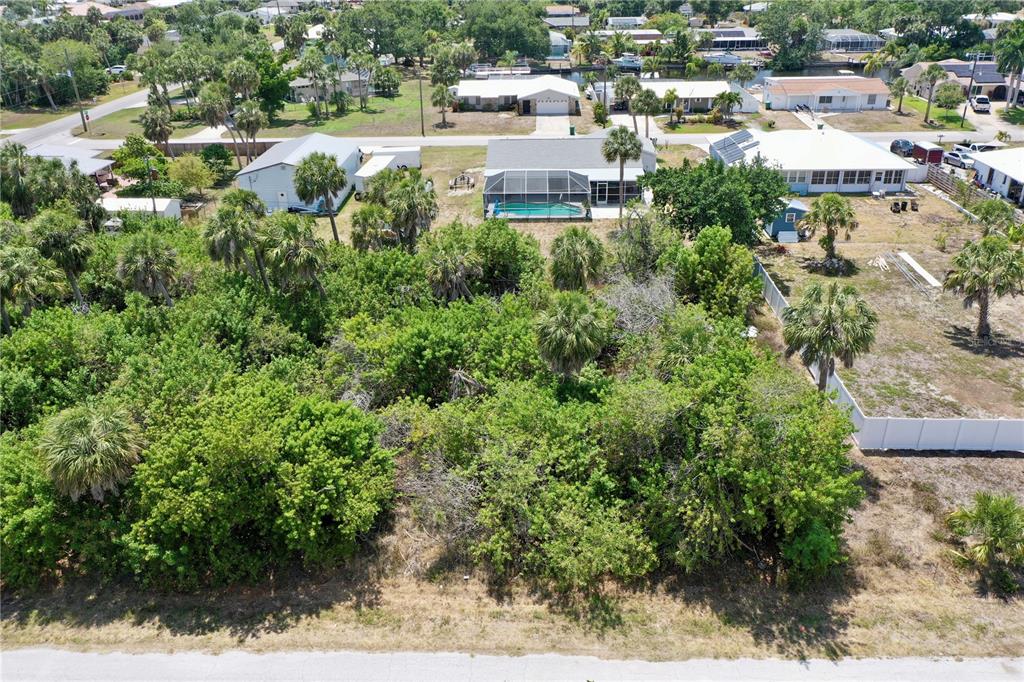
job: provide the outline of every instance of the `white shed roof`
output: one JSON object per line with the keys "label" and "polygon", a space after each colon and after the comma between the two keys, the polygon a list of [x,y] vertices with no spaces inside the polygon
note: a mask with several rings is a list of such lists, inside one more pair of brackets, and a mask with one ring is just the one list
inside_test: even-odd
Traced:
{"label": "white shed roof", "polygon": [[730,140],[737,141],[743,157],[750,162],[759,156],[770,164],[777,165],[786,170],[911,170],[916,166],[883,148],[845,131],[827,128],[822,130],[788,130],[766,133],[755,130],[746,130],[720,138],[713,143],[721,151],[729,152],[725,148]]}
{"label": "white shed roof", "polygon": [[121,211],[150,212],[153,210],[153,204],[154,200],[156,204],[156,209],[158,213],[166,213],[168,209],[174,206],[180,206],[180,200],[176,198],[158,198],[154,199],[146,198],[136,198],[104,197],[99,200],[100,204],[108,211],[114,213]]}
{"label": "white shed roof", "polygon": [[982,164],[1018,181],[1024,180],[1024,148],[1010,148],[986,152],[972,153],[971,158],[978,164]]}
{"label": "white shed roof", "polygon": [[238,173],[239,176],[273,166],[281,164],[294,166],[311,154],[317,151],[335,155],[340,163],[344,163],[352,154],[358,154],[359,150],[357,141],[351,139],[335,137],[317,133],[308,135],[276,144],[258,157]]}
{"label": "white shed roof", "polygon": [[458,97],[474,97],[495,98],[505,96],[515,96],[522,99],[548,91],[560,93],[572,98],[579,98],[579,87],[572,81],[552,75],[543,75],[524,78],[506,78],[461,80],[456,87],[456,93]]}
{"label": "white shed roof", "polygon": [[59,159],[66,167],[70,168],[73,162],[77,164],[78,170],[86,175],[91,175],[101,170],[111,167],[114,161],[108,159],[94,158],[100,151],[76,148],[62,145],[46,144],[40,144],[25,151],[28,155],[46,158]]}

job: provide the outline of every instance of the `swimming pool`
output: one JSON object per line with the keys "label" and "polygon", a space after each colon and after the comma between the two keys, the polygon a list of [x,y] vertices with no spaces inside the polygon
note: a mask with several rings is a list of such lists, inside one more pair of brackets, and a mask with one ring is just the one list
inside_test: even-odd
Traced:
{"label": "swimming pool", "polygon": [[583,217],[585,213],[584,209],[580,206],[562,202],[536,203],[512,202],[504,203],[496,202],[494,206],[494,217],[521,218],[525,219],[534,218],[572,218]]}

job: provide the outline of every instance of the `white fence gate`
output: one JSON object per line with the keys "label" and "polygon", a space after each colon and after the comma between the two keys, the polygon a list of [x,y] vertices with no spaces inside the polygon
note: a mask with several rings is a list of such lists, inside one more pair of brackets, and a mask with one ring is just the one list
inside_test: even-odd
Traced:
{"label": "white fence gate", "polygon": [[[854,438],[861,449],[870,450],[874,449],[960,451],[1009,451],[1024,452],[1024,419],[914,418],[866,416],[838,375],[833,373],[828,382],[828,389],[835,392],[834,402],[849,407],[851,419],[856,430]],[[755,269],[763,284],[763,297],[780,320],[788,303],[759,260],[755,258]],[[817,366],[808,368],[813,378],[818,379]]]}

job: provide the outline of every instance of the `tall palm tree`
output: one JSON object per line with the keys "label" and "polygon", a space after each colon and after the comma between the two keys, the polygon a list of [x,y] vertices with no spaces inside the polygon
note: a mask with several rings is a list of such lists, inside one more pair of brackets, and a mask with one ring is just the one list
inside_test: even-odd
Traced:
{"label": "tall palm tree", "polygon": [[310,204],[319,199],[323,199],[324,207],[328,214],[335,243],[341,243],[335,220],[335,198],[349,185],[345,169],[339,165],[337,157],[323,152],[314,152],[298,163],[294,175],[295,192],[303,202]]}
{"label": "tall palm tree", "polygon": [[479,255],[475,252],[464,228],[458,224],[453,224],[427,237],[420,245],[419,255],[423,262],[427,279],[435,296],[449,303],[461,299],[471,300],[470,282],[482,275],[482,267]]}
{"label": "tall palm tree", "polygon": [[239,148],[235,136],[235,127],[227,125],[231,107],[231,100],[227,91],[223,84],[215,83],[208,83],[200,90],[198,106],[200,116],[205,124],[210,127],[226,127],[231,137],[238,167],[242,167]]}
{"label": "tall palm tree", "polygon": [[88,232],[84,224],[75,216],[57,209],[46,209],[33,219],[30,225],[31,234],[40,253],[45,257],[50,259],[63,271],[74,294],[78,307],[84,310],[85,302],[79,287],[78,277],[85,269],[93,249],[88,241]]}
{"label": "tall palm tree", "polygon": [[139,122],[142,128],[143,136],[148,140],[158,145],[163,144],[165,153],[169,156],[173,156],[169,146],[169,140],[174,130],[171,121],[170,115],[164,108],[156,106],[150,106],[139,116]]}
{"label": "tall palm tree", "polygon": [[59,292],[59,280],[62,274],[33,247],[5,244],[0,247],[0,322],[4,334],[11,334],[11,326],[7,304],[21,306],[24,314],[28,314],[34,306],[38,304],[44,296]]}
{"label": "tall palm tree", "polygon": [[446,110],[453,105],[455,99],[448,86],[442,83],[435,86],[431,94],[431,104],[439,109],[442,116],[442,127],[447,128]]}
{"label": "tall palm tree", "polygon": [[952,261],[953,269],[945,276],[944,289],[961,296],[965,307],[972,307],[977,303],[979,311],[975,337],[986,341],[991,339],[989,312],[991,299],[1008,295],[1016,295],[1024,289],[1024,251],[1014,248],[1006,237],[999,235],[992,235],[967,243]]}
{"label": "tall palm tree", "polygon": [[[259,243],[257,224],[257,217],[249,210],[234,203],[225,203],[220,206],[215,214],[204,224],[203,235],[210,258],[232,269],[240,269],[243,265],[252,277],[258,275],[266,292],[270,291],[269,281],[266,272]],[[250,259],[247,249],[252,249],[256,258],[256,268]]]}
{"label": "tall palm tree", "polygon": [[620,31],[616,31],[607,39],[607,48],[613,57],[617,58],[627,52],[631,52],[635,50],[636,44],[630,35]]}
{"label": "tall palm tree", "polygon": [[1007,97],[1007,108],[1014,108],[1017,103],[1017,95],[1021,87],[1021,78],[1024,71],[1024,22],[1013,22],[1000,29],[994,49],[1000,73],[1010,73],[1010,85]]}
{"label": "tall palm tree", "polygon": [[889,91],[891,96],[898,99],[898,108],[897,113],[902,115],[902,106],[905,96],[911,91],[911,85],[908,79],[900,75],[889,84]]}
{"label": "tall palm tree", "polygon": [[850,233],[858,227],[856,214],[850,201],[847,197],[834,193],[827,193],[820,196],[800,223],[810,228],[812,236],[822,229],[824,233],[819,242],[826,255],[826,262],[833,262],[837,260],[837,254],[835,244],[836,238],[841,230],[844,234],[844,238],[849,239]]}
{"label": "tall palm tree", "polygon": [[293,288],[298,284],[313,284],[322,298],[326,296],[326,291],[319,278],[326,256],[326,248],[323,240],[314,236],[314,223],[311,218],[283,212],[277,212],[268,221],[268,242],[271,246],[268,250],[268,259],[282,288]]}
{"label": "tall palm tree", "polygon": [[604,259],[604,249],[597,237],[586,227],[572,226],[556,237],[552,244],[551,259],[552,278],[556,287],[563,290],[586,290],[587,286],[599,280]]}
{"label": "tall palm tree", "polygon": [[28,156],[25,146],[18,143],[9,142],[0,146],[0,198],[9,203],[16,216],[30,216],[34,211],[35,202],[31,188],[31,166],[35,157]]}
{"label": "tall palm tree", "polygon": [[644,88],[636,98],[636,102],[635,107],[637,112],[644,115],[645,123],[645,137],[650,140],[649,129],[649,125],[650,117],[658,114],[662,111],[663,105],[662,101],[653,90]]}
{"label": "tall palm tree", "polygon": [[918,85],[923,85],[928,87],[928,94],[925,117],[924,118],[925,123],[928,122],[935,89],[938,82],[946,78],[946,73],[942,66],[937,63],[931,63],[917,79]]}
{"label": "tall palm tree", "polygon": [[400,178],[394,187],[386,203],[394,218],[394,227],[403,246],[411,252],[414,248],[419,235],[429,229],[431,223],[438,213],[436,194],[431,180],[424,178],[420,170],[413,168],[401,172]]}
{"label": "tall palm tree", "polygon": [[832,282],[823,287],[820,282],[814,282],[808,287],[799,303],[785,309],[782,314],[784,326],[783,333],[787,357],[799,353],[804,363],[818,368],[818,390],[824,391],[835,369],[835,359],[840,358],[846,368],[852,367],[855,358],[869,351],[874,340],[878,317],[852,286]]}
{"label": "tall palm tree", "polygon": [[354,213],[352,219],[352,237],[353,247],[360,251],[371,250],[375,251],[394,246],[398,244],[398,236],[393,227],[394,218],[390,210],[385,205],[374,203],[367,203]]}
{"label": "tall palm tree", "polygon": [[141,293],[148,296],[159,294],[167,307],[173,307],[174,303],[167,288],[175,281],[177,274],[177,252],[155,234],[147,230],[132,237],[119,259],[117,270],[119,277]]}
{"label": "tall palm tree", "polygon": [[728,90],[718,94],[713,100],[715,107],[717,107],[726,120],[731,120],[733,111],[735,107],[742,105],[743,100],[740,93]]}
{"label": "tall palm tree", "polygon": [[238,188],[233,188],[224,192],[221,198],[221,205],[233,206],[241,209],[256,218],[261,219],[267,214],[268,209],[264,201],[254,191]]}
{"label": "tall palm tree", "polygon": [[671,125],[674,121],[676,107],[678,100],[678,94],[676,88],[668,88],[666,91],[662,99],[662,106],[669,111],[669,122]]}
{"label": "tall palm tree", "polygon": [[102,500],[106,492],[114,492],[130,477],[133,466],[137,463],[144,444],[140,429],[125,409],[109,404],[86,404],[67,409],[50,418],[44,426],[38,447],[50,476],[59,491],[76,501],[87,491],[97,500]]}
{"label": "tall palm tree", "polygon": [[610,131],[602,146],[602,153],[605,160],[610,163],[617,161],[619,165],[619,222],[622,222],[624,189],[624,166],[626,161],[640,159],[642,152],[642,144],[638,136],[633,132],[622,126],[617,126]]}
{"label": "tall palm tree", "polygon": [[261,128],[267,124],[266,114],[261,110],[258,103],[253,100],[246,100],[237,107],[234,116],[235,125],[245,137],[247,161],[251,162],[255,149],[256,137]]}
{"label": "tall palm tree", "polygon": [[242,58],[238,58],[227,64],[224,70],[225,80],[232,93],[240,93],[243,100],[251,99],[260,85],[261,79],[260,73],[252,63]]}
{"label": "tall palm tree", "polygon": [[299,69],[303,75],[310,80],[313,90],[313,97],[314,113],[317,120],[321,119],[321,106],[320,102],[327,99],[326,95],[321,92],[320,85],[326,79],[327,71],[323,55],[318,49],[306,50],[299,65]]}
{"label": "tall palm tree", "polygon": [[745,62],[743,62],[735,67],[730,74],[730,79],[738,83],[740,87],[745,87],[746,83],[753,81],[756,77],[756,74],[753,68]]}
{"label": "tall palm tree", "polygon": [[361,52],[350,57],[349,64],[355,70],[360,80],[359,87],[360,109],[364,111],[368,103],[369,83],[372,79],[373,73],[379,66],[378,60],[371,54],[367,52]]}
{"label": "tall palm tree", "polygon": [[584,365],[598,356],[608,338],[609,328],[608,321],[585,293],[568,291],[555,294],[549,309],[539,314],[536,324],[539,353],[553,371],[566,379],[577,375]]}
{"label": "tall palm tree", "polygon": [[641,82],[634,76],[629,75],[619,78],[614,85],[614,94],[617,99],[624,100],[627,104],[627,109],[633,120],[634,132],[638,135],[638,129],[634,107],[634,100],[642,90]]}

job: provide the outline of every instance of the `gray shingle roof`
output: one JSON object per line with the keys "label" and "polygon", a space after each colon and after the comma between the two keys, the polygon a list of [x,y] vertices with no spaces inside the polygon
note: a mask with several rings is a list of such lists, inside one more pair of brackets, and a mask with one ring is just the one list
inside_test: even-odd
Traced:
{"label": "gray shingle roof", "polygon": [[[607,168],[618,168],[617,162],[606,162],[601,151],[606,134],[595,135],[560,138],[517,139],[492,139],[488,144],[486,166],[488,170],[522,169],[565,169],[569,170]],[[650,141],[645,139],[643,143],[644,155],[653,155],[657,153]],[[626,161],[626,168],[643,168],[642,160]]]}

